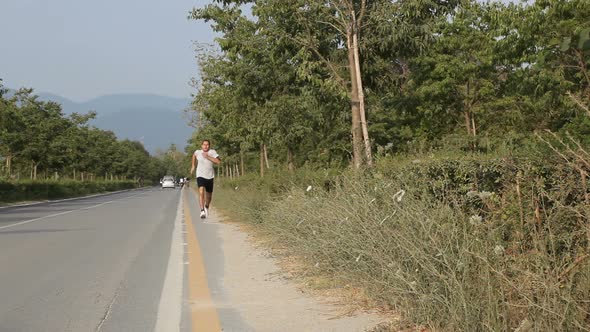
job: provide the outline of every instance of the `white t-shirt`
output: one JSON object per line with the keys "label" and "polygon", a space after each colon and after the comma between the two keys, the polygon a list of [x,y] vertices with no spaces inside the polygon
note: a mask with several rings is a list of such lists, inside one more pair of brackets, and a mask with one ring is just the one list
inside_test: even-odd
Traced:
{"label": "white t-shirt", "polygon": [[[201,177],[207,179],[213,179],[215,174],[213,166],[213,162],[207,159],[202,155],[203,151],[201,150],[196,150],[194,153],[198,162],[196,170],[196,177]],[[208,155],[213,158],[218,158],[219,156],[215,150],[209,148]]]}

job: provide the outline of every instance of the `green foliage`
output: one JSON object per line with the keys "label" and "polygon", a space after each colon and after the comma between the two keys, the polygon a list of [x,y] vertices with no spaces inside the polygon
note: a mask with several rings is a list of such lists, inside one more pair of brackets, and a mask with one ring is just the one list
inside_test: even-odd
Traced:
{"label": "green foliage", "polygon": [[[480,140],[500,141],[507,136],[533,137],[537,129],[557,131],[571,123],[581,123],[579,104],[588,106],[590,86],[587,64],[590,60],[588,2],[581,0],[543,0],[530,5],[498,2],[481,3],[474,1],[411,1],[399,2],[379,1],[369,3],[363,17],[359,45],[370,138],[375,149],[391,152],[425,151],[437,147],[449,137],[455,137],[464,142],[463,150],[481,151]],[[294,153],[300,166],[306,163],[343,163],[351,157],[348,67],[345,32],[346,24],[355,21],[338,6],[346,2],[291,1],[250,1],[251,16],[243,13],[242,1],[219,1],[191,12],[190,18],[209,21],[220,34],[218,51],[199,54],[202,83],[195,98],[195,108],[202,116],[201,128],[217,141],[227,157],[256,150],[263,143],[270,147],[271,158],[285,163],[288,150]],[[349,1],[359,11],[360,1]]]}
{"label": "green foliage", "polygon": [[[31,89],[21,89],[9,98],[5,93],[0,93],[0,159],[3,163],[0,169],[0,179],[45,178],[57,178],[70,177],[78,179],[92,179],[100,177],[106,179],[133,179],[137,181],[156,181],[165,174],[167,161],[151,157],[141,143],[127,140],[118,141],[114,133],[88,126],[88,121],[95,117],[95,113],[63,115],[60,104],[40,101],[33,93]],[[0,92],[4,88],[0,84]]]}
{"label": "green foliage", "polygon": [[0,180],[0,203],[6,203],[22,201],[34,201],[75,197],[98,193],[108,192],[136,188],[137,184],[133,181],[80,181],[57,181],[53,180],[41,181],[33,181],[29,180],[14,182],[4,181]]}

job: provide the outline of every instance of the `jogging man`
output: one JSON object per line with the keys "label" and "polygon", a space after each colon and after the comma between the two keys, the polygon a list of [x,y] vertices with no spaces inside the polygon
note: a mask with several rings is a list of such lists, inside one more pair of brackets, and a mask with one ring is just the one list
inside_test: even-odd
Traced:
{"label": "jogging man", "polygon": [[197,163],[196,172],[196,179],[199,192],[199,202],[201,211],[200,216],[202,218],[207,218],[209,206],[211,202],[214,182],[214,173],[213,164],[220,164],[221,161],[218,154],[215,150],[210,149],[210,140],[202,140],[201,150],[196,150],[192,157],[192,165],[190,173],[192,174],[195,170],[195,163]]}

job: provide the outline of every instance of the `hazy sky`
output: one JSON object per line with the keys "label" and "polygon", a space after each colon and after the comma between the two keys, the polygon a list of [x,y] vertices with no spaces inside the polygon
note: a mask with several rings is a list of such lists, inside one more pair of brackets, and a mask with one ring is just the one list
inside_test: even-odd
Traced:
{"label": "hazy sky", "polygon": [[123,93],[150,93],[178,97],[189,97],[193,91],[188,82],[197,72],[193,42],[213,43],[213,33],[207,23],[186,19],[189,10],[211,2],[205,0],[1,0],[0,13],[0,75],[4,85],[11,88],[32,87],[38,92],[46,92],[58,94],[76,101],[84,101],[104,94]]}

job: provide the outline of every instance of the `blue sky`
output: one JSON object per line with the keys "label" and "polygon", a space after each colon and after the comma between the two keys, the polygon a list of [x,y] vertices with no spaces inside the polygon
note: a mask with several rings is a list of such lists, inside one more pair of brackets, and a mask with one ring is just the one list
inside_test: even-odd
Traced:
{"label": "blue sky", "polygon": [[0,75],[4,85],[11,88],[32,87],[37,91],[58,94],[76,101],[84,101],[104,94],[125,93],[149,93],[177,97],[189,97],[193,91],[188,82],[197,72],[193,42],[212,43],[214,35],[207,23],[187,20],[188,11],[194,7],[200,7],[210,2],[208,0],[14,0],[3,1],[0,11],[0,31],[2,38],[0,45]]}

